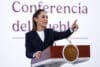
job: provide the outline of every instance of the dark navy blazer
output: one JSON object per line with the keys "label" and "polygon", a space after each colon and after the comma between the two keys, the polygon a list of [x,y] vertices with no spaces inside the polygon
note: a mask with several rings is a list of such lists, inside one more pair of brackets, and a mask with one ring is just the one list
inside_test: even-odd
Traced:
{"label": "dark navy blazer", "polygon": [[55,31],[52,29],[45,29],[44,31],[45,37],[44,42],[41,40],[36,31],[31,31],[27,33],[26,32],[25,40],[26,54],[27,57],[29,58],[33,58],[33,54],[37,51],[42,51],[48,47],[48,46],[52,46],[54,42],[54,41],[68,37],[73,33],[71,32],[69,28],[67,31],[59,32]]}

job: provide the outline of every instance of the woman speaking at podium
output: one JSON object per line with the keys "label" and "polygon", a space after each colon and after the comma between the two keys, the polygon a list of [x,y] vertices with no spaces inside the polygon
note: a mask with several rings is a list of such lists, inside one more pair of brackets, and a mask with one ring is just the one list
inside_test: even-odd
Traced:
{"label": "woman speaking at podium", "polygon": [[54,41],[65,38],[69,37],[72,33],[78,29],[78,25],[76,24],[77,20],[75,20],[71,27],[71,28],[68,29],[68,30],[61,32],[53,31],[55,30],[51,29],[46,28],[46,27],[48,23],[48,17],[46,11],[42,9],[40,9],[36,11],[32,18],[33,23],[33,27],[32,31],[26,33],[25,40],[26,54],[27,57],[30,58],[35,58],[39,59],[41,55],[41,52],[49,46],[52,46],[54,42]]}

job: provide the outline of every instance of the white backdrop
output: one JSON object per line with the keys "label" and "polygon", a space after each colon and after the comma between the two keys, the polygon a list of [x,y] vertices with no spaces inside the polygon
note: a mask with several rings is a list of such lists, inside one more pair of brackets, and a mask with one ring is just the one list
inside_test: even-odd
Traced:
{"label": "white backdrop", "polygon": [[[99,52],[100,50],[99,39],[100,29],[99,31],[100,25],[99,27],[100,22],[99,17],[100,17],[99,0],[2,0],[0,3],[0,33],[0,43],[1,41],[0,48],[0,66],[3,67],[30,67],[30,59],[26,58],[25,53],[25,41],[24,36],[25,38],[25,33],[31,30],[32,26],[31,22],[31,18],[36,9],[41,8],[45,8],[48,13],[49,18],[48,27],[50,27],[58,31],[64,30],[67,29],[67,22],[70,22],[70,26],[76,18],[77,19],[78,19],[79,30],[72,35],[69,39],[71,40],[73,44],[89,44],[91,47],[91,56],[90,60],[84,63],[82,63],[75,65],[74,66],[87,67],[91,66],[92,67],[98,66],[100,65],[99,60],[100,62],[100,56]],[[64,45],[68,44],[68,43],[66,39],[61,40],[56,42],[55,41],[56,45]],[[69,64],[65,64],[61,66],[64,67],[69,66]],[[70,65],[70,66],[74,67],[72,66],[74,65]]]}

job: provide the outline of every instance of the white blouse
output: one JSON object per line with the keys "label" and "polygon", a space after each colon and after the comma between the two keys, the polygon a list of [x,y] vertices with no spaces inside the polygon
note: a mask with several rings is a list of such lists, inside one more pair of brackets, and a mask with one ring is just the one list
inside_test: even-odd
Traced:
{"label": "white blouse", "polygon": [[44,36],[44,31],[37,31],[38,34],[41,40],[44,42],[45,34]]}

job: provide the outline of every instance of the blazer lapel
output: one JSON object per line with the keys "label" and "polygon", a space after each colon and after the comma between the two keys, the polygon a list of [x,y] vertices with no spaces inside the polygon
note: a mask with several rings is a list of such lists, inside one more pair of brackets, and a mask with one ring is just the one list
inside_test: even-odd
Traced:
{"label": "blazer lapel", "polygon": [[42,43],[43,43],[43,42],[39,36],[37,32],[35,32],[36,36],[36,39],[40,40],[38,41]]}
{"label": "blazer lapel", "polygon": [[44,31],[44,42],[42,41],[37,32],[35,32],[35,34],[36,36],[35,35],[36,39],[37,39],[42,43],[46,42],[48,35],[48,33],[46,29]]}
{"label": "blazer lapel", "polygon": [[46,42],[48,35],[47,29],[45,29],[44,33],[45,37],[44,38],[44,42]]}

